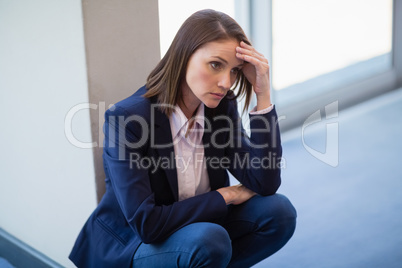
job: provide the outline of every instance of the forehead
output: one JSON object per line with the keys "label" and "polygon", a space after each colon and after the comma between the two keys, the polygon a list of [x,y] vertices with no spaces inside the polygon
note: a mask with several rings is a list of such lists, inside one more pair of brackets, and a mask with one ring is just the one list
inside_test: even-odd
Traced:
{"label": "forehead", "polygon": [[210,42],[207,43],[202,46],[194,52],[193,56],[212,57],[220,57],[225,59],[226,61],[235,63],[236,64],[242,63],[242,61],[237,58],[236,55],[236,47],[240,45],[238,41],[233,39],[228,39],[230,40],[222,40]]}

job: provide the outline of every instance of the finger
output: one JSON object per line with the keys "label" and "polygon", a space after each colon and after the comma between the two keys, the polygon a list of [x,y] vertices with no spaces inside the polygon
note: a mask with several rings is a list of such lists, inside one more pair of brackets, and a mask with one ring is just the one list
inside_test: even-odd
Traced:
{"label": "finger", "polygon": [[240,47],[246,49],[247,49],[254,52],[256,54],[260,56],[264,57],[264,55],[257,51],[253,46],[249,45],[243,41],[240,43]]}
{"label": "finger", "polygon": [[256,58],[257,59],[262,62],[268,63],[268,61],[265,57],[260,55],[253,51],[247,50],[240,48],[238,48],[237,51],[237,53],[244,55],[245,55]]}
{"label": "finger", "polygon": [[256,66],[260,66],[265,68],[269,68],[268,62],[259,60],[258,58],[245,54],[240,53],[236,53],[236,57],[243,61],[248,62],[253,65]]}
{"label": "finger", "polygon": [[255,48],[251,45],[250,45],[243,41],[241,41],[240,44],[241,47],[249,49],[253,49]]}
{"label": "finger", "polygon": [[253,49],[253,50],[248,49],[239,47],[237,47],[236,50],[237,53],[244,54],[253,57],[257,58],[259,61],[263,62],[268,63],[268,61],[264,56]]}
{"label": "finger", "polygon": [[241,42],[239,48],[238,46],[238,50],[245,52],[248,52],[252,54],[253,55],[263,57],[265,57],[260,53],[253,47],[243,42]]}

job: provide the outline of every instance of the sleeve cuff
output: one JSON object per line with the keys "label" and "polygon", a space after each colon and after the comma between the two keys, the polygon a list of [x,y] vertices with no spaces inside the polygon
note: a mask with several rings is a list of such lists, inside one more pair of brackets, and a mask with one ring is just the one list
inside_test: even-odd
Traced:
{"label": "sleeve cuff", "polygon": [[250,112],[251,115],[265,114],[268,113],[273,110],[274,106],[272,103],[270,106],[262,110],[257,111],[256,109],[257,107],[256,105]]}

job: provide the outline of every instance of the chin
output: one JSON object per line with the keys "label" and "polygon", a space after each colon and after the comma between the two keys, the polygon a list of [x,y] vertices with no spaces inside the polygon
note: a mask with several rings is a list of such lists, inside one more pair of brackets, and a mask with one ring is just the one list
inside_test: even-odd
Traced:
{"label": "chin", "polygon": [[209,108],[215,108],[220,104],[220,100],[219,102],[204,102],[204,105]]}

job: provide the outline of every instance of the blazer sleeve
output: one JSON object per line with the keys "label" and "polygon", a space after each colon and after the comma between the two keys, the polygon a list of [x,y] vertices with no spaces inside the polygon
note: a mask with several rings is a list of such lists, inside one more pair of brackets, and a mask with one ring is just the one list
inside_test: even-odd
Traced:
{"label": "blazer sleeve", "polygon": [[105,114],[104,132],[105,136],[104,149],[104,164],[107,177],[115,194],[118,203],[128,223],[134,232],[138,234],[143,243],[152,243],[163,240],[180,228],[192,223],[206,221],[212,222],[226,215],[227,207],[223,198],[218,192],[214,191],[193,197],[179,202],[175,202],[169,205],[156,205],[155,197],[150,184],[150,173],[149,169],[130,164],[130,153],[142,157],[149,157],[147,153],[150,145],[144,124],[148,124],[146,120],[142,120],[139,116],[127,114],[126,110],[121,107],[114,107],[113,111],[109,109]]}
{"label": "blazer sleeve", "polygon": [[234,131],[230,138],[232,141],[225,151],[226,157],[232,160],[229,169],[230,173],[245,186],[255,192],[263,196],[275,194],[281,183],[281,165],[282,151],[279,127],[275,108],[266,114],[249,115],[250,121],[250,138],[244,130],[238,113],[236,101],[232,100],[228,110],[229,117],[232,118]]}

